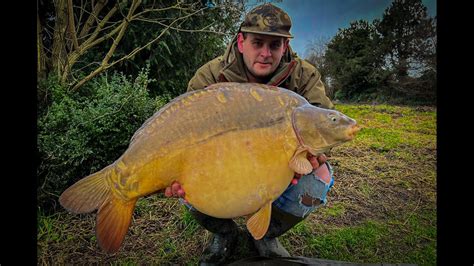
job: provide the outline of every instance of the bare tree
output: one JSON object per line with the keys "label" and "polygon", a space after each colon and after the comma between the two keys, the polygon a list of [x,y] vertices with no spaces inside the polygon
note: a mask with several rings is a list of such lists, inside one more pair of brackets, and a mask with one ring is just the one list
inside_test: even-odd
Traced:
{"label": "bare tree", "polygon": [[328,67],[326,63],[325,56],[326,51],[328,43],[330,42],[330,38],[326,36],[320,36],[316,37],[307,43],[306,48],[305,55],[305,59],[314,66],[316,67],[321,74],[323,82],[325,85],[327,97],[333,98],[334,94],[331,84],[331,77],[327,74],[329,74],[327,69]]}
{"label": "bare tree", "polygon": [[[37,17],[38,63],[37,69],[38,77],[45,77],[47,73],[53,73],[60,77],[60,81],[75,90],[94,77],[121,62],[133,58],[134,55],[160,41],[164,34],[171,30],[193,32],[209,32],[224,35],[212,29],[211,25],[198,29],[187,29],[181,27],[182,23],[192,17],[202,14],[208,7],[203,5],[199,2],[184,3],[183,1],[177,1],[172,5],[164,6],[158,1],[154,1],[150,4],[143,4],[141,0],[121,1],[95,0],[83,0],[79,1],[67,0],[56,0],[52,3],[40,0]],[[162,31],[151,37],[149,41],[134,49],[122,57],[113,59],[113,55],[128,29],[130,24],[138,21],[161,24]],[[111,44],[96,68],[84,77],[78,78],[74,75],[75,65],[93,48],[108,40]],[[48,4],[51,10],[47,12]]]}

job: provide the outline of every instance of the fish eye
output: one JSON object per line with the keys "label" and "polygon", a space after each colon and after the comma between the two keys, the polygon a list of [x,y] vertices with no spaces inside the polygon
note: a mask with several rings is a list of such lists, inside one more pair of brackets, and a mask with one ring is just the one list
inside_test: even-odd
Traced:
{"label": "fish eye", "polygon": [[329,115],[329,119],[333,122],[337,122],[338,120],[336,116],[334,115]]}

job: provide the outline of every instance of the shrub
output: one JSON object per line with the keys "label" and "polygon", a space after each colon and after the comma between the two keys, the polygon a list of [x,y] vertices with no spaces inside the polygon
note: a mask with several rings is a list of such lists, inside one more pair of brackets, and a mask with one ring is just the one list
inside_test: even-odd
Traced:
{"label": "shrub", "polygon": [[49,86],[39,90],[46,99],[42,102],[47,106],[39,107],[38,122],[38,139],[39,165],[37,170],[38,178],[38,204],[46,209],[56,206],[57,197],[70,185],[82,178],[106,166],[116,160],[127,148],[132,135],[143,123],[150,116],[166,102],[163,98],[152,99],[148,94],[147,85],[150,81],[148,77],[148,70],[144,70],[132,81],[122,74],[116,72],[109,77],[105,74],[75,92],[71,92],[59,84],[56,79],[52,78],[39,84]]}

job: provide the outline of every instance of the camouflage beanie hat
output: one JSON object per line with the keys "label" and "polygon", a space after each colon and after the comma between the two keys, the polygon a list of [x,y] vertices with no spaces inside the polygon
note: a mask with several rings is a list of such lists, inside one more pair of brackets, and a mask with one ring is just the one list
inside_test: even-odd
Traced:
{"label": "camouflage beanie hat", "polygon": [[293,38],[289,31],[291,27],[291,20],[286,12],[270,3],[267,3],[256,7],[249,12],[242,23],[240,29],[241,32],[245,32],[284,37]]}

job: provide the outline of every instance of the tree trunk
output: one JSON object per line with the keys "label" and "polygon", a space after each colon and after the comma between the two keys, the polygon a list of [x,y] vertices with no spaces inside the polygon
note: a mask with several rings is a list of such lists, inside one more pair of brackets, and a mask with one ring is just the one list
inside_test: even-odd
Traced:
{"label": "tree trunk", "polygon": [[65,36],[67,28],[68,17],[67,16],[67,4],[66,0],[55,0],[56,18],[54,32],[52,50],[52,58],[51,56],[53,70],[60,78],[67,67],[66,68],[67,61],[67,56]]}
{"label": "tree trunk", "polygon": [[408,76],[408,70],[409,68],[408,63],[406,58],[399,58],[398,64],[397,67],[397,76],[402,79]]}

